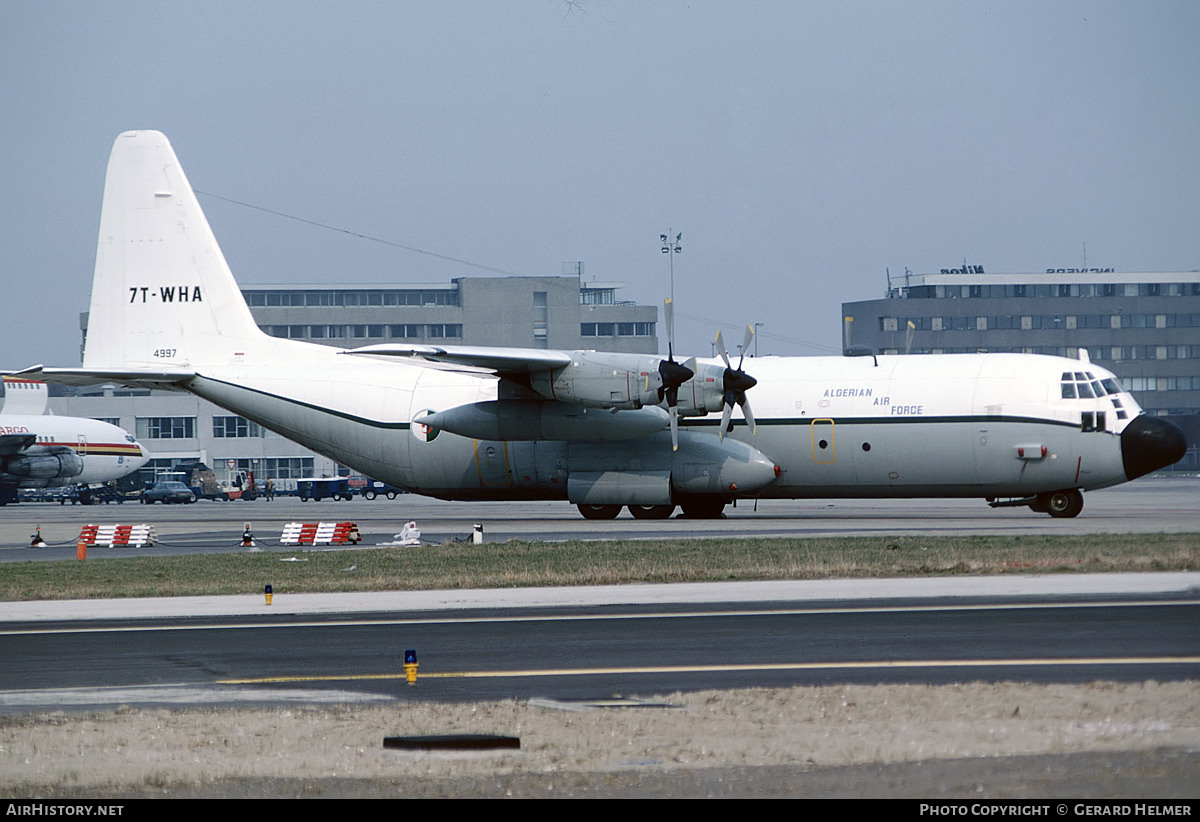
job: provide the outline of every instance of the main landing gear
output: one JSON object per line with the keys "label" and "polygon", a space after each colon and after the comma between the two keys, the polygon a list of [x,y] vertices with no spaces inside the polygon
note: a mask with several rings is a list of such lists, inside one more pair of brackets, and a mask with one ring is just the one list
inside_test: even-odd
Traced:
{"label": "main landing gear", "polygon": [[[690,499],[679,504],[684,516],[693,519],[716,519],[721,517],[726,502],[722,500],[703,499],[699,500]],[[658,520],[670,518],[675,511],[676,505],[627,505],[628,510],[634,518],[646,520]],[[618,516],[623,506],[619,505],[596,505],[580,504],[576,506],[583,517],[590,520],[612,520]]]}

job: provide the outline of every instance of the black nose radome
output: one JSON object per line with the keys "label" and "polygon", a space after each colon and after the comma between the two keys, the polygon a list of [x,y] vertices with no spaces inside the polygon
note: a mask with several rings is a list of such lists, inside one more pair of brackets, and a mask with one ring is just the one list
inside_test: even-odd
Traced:
{"label": "black nose radome", "polygon": [[1167,420],[1142,414],[1128,424],[1121,434],[1121,448],[1124,469],[1127,479],[1131,480],[1172,464],[1180,460],[1187,450],[1187,443],[1182,429]]}

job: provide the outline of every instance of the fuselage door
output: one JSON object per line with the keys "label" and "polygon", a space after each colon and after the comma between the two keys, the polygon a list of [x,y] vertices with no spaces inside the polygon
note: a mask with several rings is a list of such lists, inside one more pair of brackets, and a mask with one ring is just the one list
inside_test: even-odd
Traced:
{"label": "fuselage door", "polygon": [[87,455],[87,439],[85,434],[78,435],[77,452],[80,457],[83,457]]}
{"label": "fuselage door", "polygon": [[509,443],[501,441],[488,441],[474,440],[475,458],[480,483],[482,487],[509,487],[513,485],[508,449]]}

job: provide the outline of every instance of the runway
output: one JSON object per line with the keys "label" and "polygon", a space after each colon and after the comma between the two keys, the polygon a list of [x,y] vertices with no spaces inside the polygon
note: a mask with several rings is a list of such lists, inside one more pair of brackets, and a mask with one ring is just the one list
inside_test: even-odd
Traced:
{"label": "runway", "polygon": [[[1068,682],[1196,679],[1200,674],[1200,639],[1193,630],[1200,616],[1200,573],[967,579],[783,582],[517,591],[392,593],[368,595],[294,595],[268,607],[261,597],[182,598],[139,602],[9,603],[3,608],[0,648],[9,664],[0,673],[0,712],[120,705],[361,702],[410,700],[457,701],[512,698],[590,701],[707,689],[809,685],[985,681]],[[416,684],[406,682],[405,652],[418,654]]]}

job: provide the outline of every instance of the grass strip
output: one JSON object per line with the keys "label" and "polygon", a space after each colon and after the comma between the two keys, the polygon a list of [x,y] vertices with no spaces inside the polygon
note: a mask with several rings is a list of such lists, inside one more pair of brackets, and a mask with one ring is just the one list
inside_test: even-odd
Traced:
{"label": "grass strip", "polygon": [[842,537],[791,539],[697,539],[468,543],[402,547],[250,552],[177,556],[130,556],[0,564],[0,601],[247,594],[260,594],[268,583],[276,593],[378,591],[791,579],[906,577],[922,575],[1175,571],[1200,568],[1200,534],[1033,536]]}

